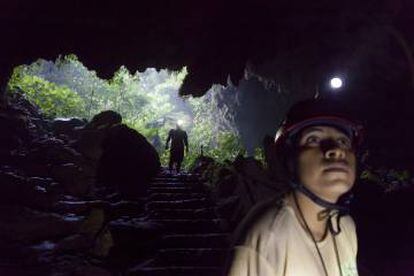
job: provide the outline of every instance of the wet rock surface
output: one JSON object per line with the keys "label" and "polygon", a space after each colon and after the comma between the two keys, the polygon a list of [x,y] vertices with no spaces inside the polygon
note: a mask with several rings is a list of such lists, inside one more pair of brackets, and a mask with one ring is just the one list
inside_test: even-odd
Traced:
{"label": "wet rock surface", "polygon": [[80,129],[86,125],[87,121],[79,118],[57,118],[53,120],[51,124],[51,128],[53,129],[53,133],[57,136],[66,136],[68,139],[75,140],[79,139],[79,129]]}
{"label": "wet rock surface", "polygon": [[[126,198],[124,187],[138,186],[142,189],[147,188],[151,177],[157,174],[159,167],[158,156],[143,136],[120,124],[122,119],[119,114],[109,111],[97,116],[88,124],[79,119],[47,121],[39,109],[31,104],[19,92],[9,96],[8,105],[0,108],[0,190],[0,275],[116,275],[136,264],[135,259],[112,261],[108,257],[116,255],[116,250],[134,241],[135,249],[139,252],[146,252],[138,248],[146,248],[148,242],[156,239],[158,226],[149,222],[145,215],[145,201],[144,192]],[[103,155],[110,151],[115,155],[120,148],[113,149],[111,143],[104,145],[102,143],[109,134],[123,142],[128,141],[127,146],[135,146],[134,159],[129,159],[121,165],[134,170],[134,177],[127,185],[120,183],[126,179],[120,178],[117,185],[103,185],[97,182],[96,171]],[[132,135],[118,135],[112,134],[117,128]],[[106,172],[118,169],[107,165]],[[146,158],[151,158],[147,165],[143,162]],[[87,138],[91,132],[94,139]]]}

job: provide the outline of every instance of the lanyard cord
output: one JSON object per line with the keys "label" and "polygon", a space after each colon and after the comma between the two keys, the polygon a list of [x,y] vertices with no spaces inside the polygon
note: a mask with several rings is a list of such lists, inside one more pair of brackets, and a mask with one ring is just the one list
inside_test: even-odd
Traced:
{"label": "lanyard cord", "polygon": [[[293,192],[293,194],[296,206],[299,211],[300,216],[304,223],[307,231],[308,233],[311,237],[318,254],[319,257],[321,261],[325,275],[328,276],[328,272],[322,255],[320,251],[314,236],[313,235],[305,219],[301,209],[298,203],[297,197],[295,192]],[[341,276],[343,276],[342,267],[341,269],[339,254],[335,237],[333,233],[333,229],[331,220],[332,216],[328,216],[328,224],[325,229],[324,236],[325,237],[328,229],[330,230],[333,240],[336,258],[339,270]]]}
{"label": "lanyard cord", "polygon": [[[335,236],[336,235],[332,235],[334,244],[335,253],[336,257],[339,270],[340,274],[340,276],[343,276],[343,273],[342,268],[340,264],[341,264],[338,250],[336,241]],[[332,224],[330,219],[329,218],[329,223]]]}

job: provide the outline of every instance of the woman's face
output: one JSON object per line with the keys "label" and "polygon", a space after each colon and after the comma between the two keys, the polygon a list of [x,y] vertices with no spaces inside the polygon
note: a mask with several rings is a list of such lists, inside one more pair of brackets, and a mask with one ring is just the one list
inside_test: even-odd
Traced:
{"label": "woman's face", "polygon": [[352,146],[352,140],[345,134],[341,131],[333,127],[327,126],[313,126],[303,129],[299,137],[298,174],[299,179],[304,186],[320,197],[331,202],[336,202],[341,195],[349,191],[354,185],[356,174],[356,158]]}

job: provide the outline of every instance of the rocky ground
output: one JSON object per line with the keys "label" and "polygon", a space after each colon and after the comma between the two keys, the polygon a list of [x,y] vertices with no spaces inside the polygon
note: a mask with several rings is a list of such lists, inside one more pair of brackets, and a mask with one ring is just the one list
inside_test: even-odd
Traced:
{"label": "rocky ground", "polygon": [[[0,110],[0,183],[1,187],[0,200],[0,275],[109,275],[123,271],[125,267],[112,264],[110,260],[121,240],[126,238],[115,221],[129,216],[140,219],[138,227],[145,234],[150,226],[140,217],[144,217],[148,186],[151,178],[158,173],[160,164],[157,153],[142,135],[122,124],[120,115],[113,112],[104,112],[95,116],[90,123],[79,119],[49,121],[41,115],[41,111],[31,104],[21,95],[17,93],[9,97],[7,106]],[[137,235],[137,239],[144,241],[146,235]]]}

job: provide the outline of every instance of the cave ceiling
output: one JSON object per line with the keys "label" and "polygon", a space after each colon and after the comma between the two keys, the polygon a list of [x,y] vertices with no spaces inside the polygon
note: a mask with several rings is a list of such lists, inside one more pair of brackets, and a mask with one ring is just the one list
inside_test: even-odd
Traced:
{"label": "cave ceiling", "polygon": [[[228,76],[236,83],[243,75],[247,64],[254,68],[271,60],[293,60],[297,63],[305,60],[305,70],[324,70],[334,61],[346,60],[356,34],[379,25],[392,25],[412,42],[409,26],[413,26],[413,4],[408,1],[355,1],[220,1],[216,0],[204,1],[177,0],[171,1],[38,1],[11,0],[0,2],[0,25],[2,34],[0,63],[2,79],[8,74],[13,66],[34,61],[38,58],[54,59],[60,54],[75,53],[87,67],[96,71],[100,77],[109,78],[118,67],[124,64],[130,71],[143,70],[148,67],[176,69],[187,66],[189,73],[182,88],[182,93],[201,95],[214,83],[226,83]],[[273,72],[258,72],[270,76]]]}

